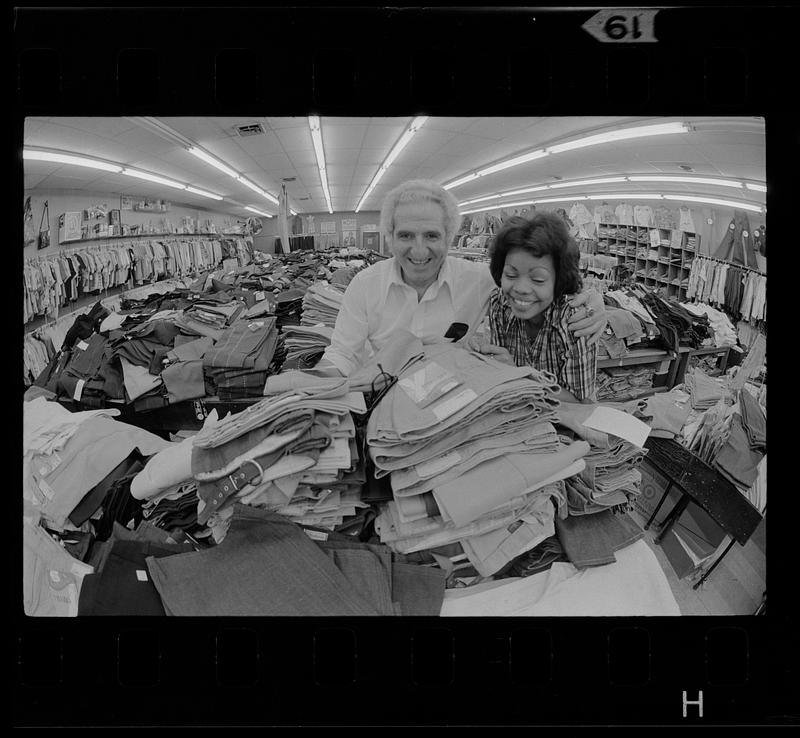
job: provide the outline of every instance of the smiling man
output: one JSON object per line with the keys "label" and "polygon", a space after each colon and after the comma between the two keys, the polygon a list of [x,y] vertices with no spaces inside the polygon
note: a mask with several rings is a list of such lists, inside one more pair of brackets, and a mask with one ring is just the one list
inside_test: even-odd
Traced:
{"label": "smiling man", "polygon": [[[386,196],[381,212],[381,228],[393,258],[379,262],[356,275],[347,287],[331,341],[317,368],[348,376],[363,364],[370,349],[376,353],[399,328],[409,331],[427,343],[441,340],[450,325],[455,322],[465,323],[473,331],[485,316],[495,284],[487,265],[448,256],[448,250],[459,228],[461,217],[454,195],[432,181],[414,180],[401,184]],[[587,290],[569,299],[576,309],[570,328],[578,336],[587,336],[592,343],[598,339],[606,325],[602,296],[592,290]]]}

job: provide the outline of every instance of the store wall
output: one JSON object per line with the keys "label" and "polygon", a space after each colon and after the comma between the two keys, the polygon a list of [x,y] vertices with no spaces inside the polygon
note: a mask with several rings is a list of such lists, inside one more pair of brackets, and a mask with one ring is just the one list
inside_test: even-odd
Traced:
{"label": "store wall", "polygon": [[[377,231],[380,221],[380,211],[365,211],[357,213],[351,212],[339,212],[332,214],[325,212],[304,213],[300,215],[304,220],[307,215],[314,215],[315,234],[321,234],[321,223],[326,222],[335,222],[336,234],[342,242],[342,220],[356,220],[358,245],[361,245],[361,230],[367,230],[366,226],[374,226]],[[274,253],[275,238],[280,235],[280,228],[277,218],[261,218],[264,227],[261,233],[254,238],[254,247],[268,253]],[[291,234],[291,218],[290,220],[290,236]]]}
{"label": "store wall", "polygon": [[[38,232],[43,209],[44,201],[48,201],[51,246],[47,249],[38,250],[36,244],[24,248],[24,257],[47,255],[62,248],[74,248],[83,244],[70,242],[63,244],[58,244],[58,217],[64,212],[84,210],[96,205],[105,203],[109,209],[120,209],[120,194],[96,193],[73,190],[37,190],[26,191],[23,198],[31,197],[34,228]],[[183,217],[193,217],[195,222],[209,220],[213,222],[218,233],[223,232],[226,221],[243,222],[245,218],[234,214],[191,206],[174,204],[167,193],[161,198],[170,201],[170,208],[167,212],[120,211],[121,223],[131,225],[145,225],[151,222],[157,228],[162,218],[179,226]],[[107,218],[91,222],[108,223]]]}
{"label": "store wall", "polygon": [[[625,202],[633,206],[641,205],[649,206],[654,209],[665,205],[676,212],[676,222],[679,222],[678,209],[682,206],[688,206],[691,212],[693,221],[700,237],[700,246],[699,253],[714,256],[728,228],[734,213],[732,208],[699,205],[695,203],[683,203],[676,201],[667,203],[649,200],[643,200],[639,201],[632,199]],[[748,219],[752,231],[766,224],[766,216],[747,212]],[[564,208],[568,212],[572,205],[572,201],[562,203],[550,203],[536,206],[538,211],[553,211],[559,208]],[[583,202],[590,211],[594,211],[595,201]],[[608,201],[611,207],[615,208],[619,201]],[[494,215],[499,211],[491,211]],[[713,223],[708,223],[709,218]]]}

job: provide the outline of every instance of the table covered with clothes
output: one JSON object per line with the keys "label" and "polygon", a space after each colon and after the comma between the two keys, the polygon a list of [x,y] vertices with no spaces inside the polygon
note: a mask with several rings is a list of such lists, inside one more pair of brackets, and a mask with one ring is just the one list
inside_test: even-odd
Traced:
{"label": "table covered with clothes", "polygon": [[[560,404],[554,377],[529,367],[508,367],[449,340],[427,345],[402,330],[350,378],[325,378],[306,368],[264,374],[260,397],[236,414],[209,414],[200,430],[167,440],[123,421],[115,407],[69,411],[38,387],[24,401],[24,604],[28,615],[417,615],[546,614],[673,615],[679,612],[663,573],[629,512],[640,488],[644,447],[587,426],[596,406]],[[143,368],[178,329],[153,326],[119,345],[130,366]],[[236,324],[213,300],[196,306],[192,320],[224,333]],[[231,354],[247,359],[264,348],[249,331],[231,340]],[[254,367],[222,365],[206,350],[202,367],[236,372]],[[212,336],[202,335],[166,351],[175,351]]]}

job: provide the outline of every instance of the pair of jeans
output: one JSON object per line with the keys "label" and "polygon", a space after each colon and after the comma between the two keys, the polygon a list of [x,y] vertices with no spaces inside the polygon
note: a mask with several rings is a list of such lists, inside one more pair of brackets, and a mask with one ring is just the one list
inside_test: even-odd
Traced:
{"label": "pair of jeans", "polygon": [[146,561],[148,557],[159,558],[177,555],[186,551],[184,546],[153,543],[149,541],[119,540],[112,543],[101,572],[85,577],[80,592],[78,616],[164,616],[165,612],[159,595],[148,574]]}
{"label": "pair of jeans", "polygon": [[608,564],[617,561],[614,552],[635,542],[643,536],[643,530],[626,514],[616,515],[609,511],[591,515],[577,516],[569,516],[564,519],[556,518],[555,525],[558,538],[570,562],[578,569]]}
{"label": "pair of jeans", "polygon": [[147,559],[148,568],[168,615],[205,616],[219,615],[242,616],[297,616],[378,615],[378,611],[353,585],[331,559],[295,524],[279,515],[236,504],[229,531],[221,544],[205,551],[157,559]]}
{"label": "pair of jeans", "polygon": [[747,391],[743,389],[740,391],[738,396],[743,427],[750,443],[752,449],[766,450],[766,419],[763,411],[757,400]]}

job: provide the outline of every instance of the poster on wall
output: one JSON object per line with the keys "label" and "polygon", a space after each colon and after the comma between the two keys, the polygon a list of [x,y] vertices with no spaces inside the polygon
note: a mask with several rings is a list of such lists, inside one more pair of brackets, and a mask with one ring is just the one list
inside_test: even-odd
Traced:
{"label": "poster on wall", "polygon": [[342,231],[355,231],[357,228],[357,219],[342,219]]}
{"label": "poster on wall", "polygon": [[322,235],[323,234],[336,234],[336,221],[322,221],[320,225]]}
{"label": "poster on wall", "polygon": [[120,210],[133,210],[133,198],[129,196],[123,195],[120,198]]}
{"label": "poster on wall", "polygon": [[343,230],[342,235],[342,244],[344,248],[351,247],[356,247],[357,243],[357,230]]}

